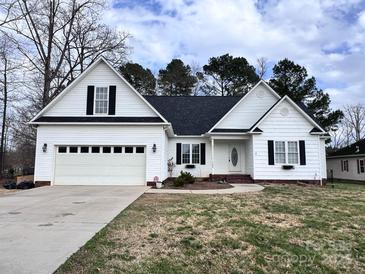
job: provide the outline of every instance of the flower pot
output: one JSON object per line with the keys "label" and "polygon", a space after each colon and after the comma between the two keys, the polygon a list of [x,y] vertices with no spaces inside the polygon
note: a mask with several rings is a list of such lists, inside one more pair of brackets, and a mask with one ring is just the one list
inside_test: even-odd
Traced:
{"label": "flower pot", "polygon": [[156,182],[156,188],[159,188],[157,189],[162,188],[162,182]]}

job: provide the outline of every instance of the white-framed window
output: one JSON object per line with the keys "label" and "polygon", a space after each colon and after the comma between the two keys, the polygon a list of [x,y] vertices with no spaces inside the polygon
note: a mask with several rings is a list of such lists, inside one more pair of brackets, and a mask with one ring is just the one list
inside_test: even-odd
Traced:
{"label": "white-framed window", "polygon": [[185,164],[199,164],[200,162],[200,144],[182,144],[182,163]]}
{"label": "white-framed window", "polygon": [[94,108],[94,113],[97,114],[108,114],[108,107],[109,103],[108,88],[106,87],[96,87],[95,91]]}
{"label": "white-framed window", "polygon": [[200,162],[200,145],[198,144],[192,144],[192,150],[191,148],[192,154],[192,163],[195,164],[199,164]]}
{"label": "white-framed window", "polygon": [[182,163],[185,164],[190,164],[190,152],[191,152],[190,148],[190,144],[182,144]]}
{"label": "white-framed window", "polygon": [[278,164],[285,164],[286,162],[286,155],[285,142],[283,141],[275,141],[275,163]]}
{"label": "white-framed window", "polygon": [[298,143],[297,141],[289,141],[287,142],[288,152],[288,164],[298,164],[299,160],[298,161],[299,156]]}
{"label": "white-framed window", "polygon": [[298,164],[299,162],[299,142],[297,141],[275,141],[275,164]]}
{"label": "white-framed window", "polygon": [[360,159],[359,161],[360,173],[365,173],[365,170],[364,159]]}

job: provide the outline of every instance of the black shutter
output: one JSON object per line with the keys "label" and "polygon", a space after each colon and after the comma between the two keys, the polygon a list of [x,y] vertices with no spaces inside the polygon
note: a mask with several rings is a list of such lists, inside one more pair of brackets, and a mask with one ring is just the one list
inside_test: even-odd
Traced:
{"label": "black shutter", "polygon": [[205,165],[206,163],[206,148],[205,143],[201,143],[200,146],[200,163],[201,165]]}
{"label": "black shutter", "polygon": [[344,171],[344,162],[345,161],[341,160],[341,171]]}
{"label": "black shutter", "polygon": [[87,102],[86,111],[86,115],[93,115],[94,105],[94,86],[88,86],[87,89]]}
{"label": "black shutter", "polygon": [[300,165],[306,165],[306,157],[305,142],[304,140],[300,140],[299,142],[299,146],[300,160]]}
{"label": "black shutter", "polygon": [[108,114],[111,115],[115,115],[116,98],[116,86],[109,86],[109,101]]}
{"label": "black shutter", "polygon": [[357,173],[360,174],[360,161],[361,160],[357,159]]}
{"label": "black shutter", "polygon": [[176,164],[179,165],[181,164],[181,143],[177,143],[176,146]]}
{"label": "black shutter", "polygon": [[270,165],[274,165],[274,141],[270,140],[268,142],[268,164]]}

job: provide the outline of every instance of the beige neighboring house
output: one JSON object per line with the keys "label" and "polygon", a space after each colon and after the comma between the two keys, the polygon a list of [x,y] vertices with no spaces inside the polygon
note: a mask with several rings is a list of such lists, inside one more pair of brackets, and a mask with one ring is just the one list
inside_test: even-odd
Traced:
{"label": "beige neighboring house", "polygon": [[328,178],[331,178],[332,174],[334,179],[345,179],[352,180],[365,181],[365,139],[340,149],[334,152],[328,154],[327,159],[327,166]]}

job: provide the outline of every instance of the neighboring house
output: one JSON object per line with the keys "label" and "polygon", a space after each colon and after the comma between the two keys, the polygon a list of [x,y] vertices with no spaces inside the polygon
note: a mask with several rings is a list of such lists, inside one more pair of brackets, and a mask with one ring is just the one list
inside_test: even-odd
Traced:
{"label": "neighboring house", "polygon": [[37,126],[37,139],[35,169],[35,180],[38,185],[46,184],[59,185],[144,185],[155,180],[163,180],[170,176],[167,167],[168,159],[172,158],[175,165],[171,176],[178,176],[181,171],[190,171],[195,177],[245,176],[257,182],[266,181],[305,181],[313,183],[321,183],[326,176],[325,141],[328,136],[321,126],[303,109],[286,96],[282,98],[262,80],[243,97],[167,97],[163,96],[143,97],[104,59],[100,58],[91,65],[32,120],[31,124]]}
{"label": "neighboring house", "polygon": [[343,179],[354,180],[365,181],[365,139],[357,142],[346,147],[340,149],[334,152],[329,153],[327,157],[327,166],[328,176],[337,179]]}

